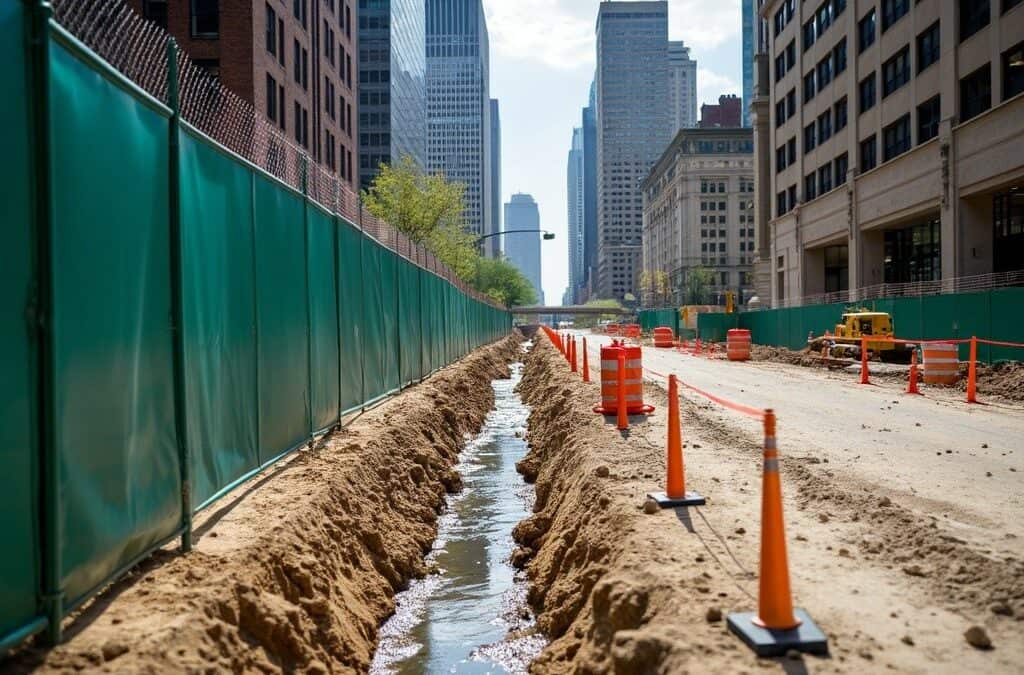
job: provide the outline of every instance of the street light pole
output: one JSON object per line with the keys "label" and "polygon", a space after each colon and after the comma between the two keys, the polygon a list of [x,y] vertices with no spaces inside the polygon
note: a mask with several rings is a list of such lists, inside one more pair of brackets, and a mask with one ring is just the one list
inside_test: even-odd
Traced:
{"label": "street light pole", "polygon": [[555,239],[555,234],[546,230],[538,229],[518,229],[516,230],[511,230],[486,234],[477,237],[475,244],[479,249],[482,255],[483,251],[482,242],[491,237],[510,234],[533,233],[542,233],[542,240],[551,240]]}

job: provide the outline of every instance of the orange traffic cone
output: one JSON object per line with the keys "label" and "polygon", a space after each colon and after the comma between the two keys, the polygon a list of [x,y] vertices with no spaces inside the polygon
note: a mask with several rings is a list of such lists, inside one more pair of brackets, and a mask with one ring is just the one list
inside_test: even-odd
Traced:
{"label": "orange traffic cone", "polygon": [[968,379],[967,388],[967,403],[977,403],[976,393],[977,357],[977,338],[972,336],[970,343]]}
{"label": "orange traffic cone", "polygon": [[695,341],[695,349],[694,353],[697,355],[701,355],[702,351],[701,346],[702,348],[701,340],[698,336]]}
{"label": "orange traffic cone", "polygon": [[909,380],[906,394],[919,394],[918,386],[917,351],[915,347],[912,351],[911,363],[909,373]]}
{"label": "orange traffic cone", "polygon": [[590,381],[590,376],[588,358],[586,337],[582,338],[582,349],[583,353],[582,358],[583,380],[585,383]]}
{"label": "orange traffic cone", "polygon": [[860,384],[865,385],[870,383],[869,378],[868,357],[867,338],[862,335],[861,342],[861,377]]}
{"label": "orange traffic cone", "polygon": [[706,499],[696,492],[687,492],[685,488],[685,471],[681,440],[681,430],[679,412],[679,399],[677,377],[670,373],[668,394],[669,398],[666,465],[667,473],[665,492],[648,493],[648,498],[652,499],[662,507],[688,506],[705,505]]}
{"label": "orange traffic cone", "polygon": [[575,373],[578,372],[576,339],[573,336],[570,340],[570,354],[571,372]]}
{"label": "orange traffic cone", "polygon": [[824,653],[828,650],[826,637],[803,610],[793,610],[784,527],[778,453],[775,434],[776,418],[772,409],[764,412],[764,434],[761,549],[760,558],[758,612],[754,613],[736,613],[728,615],[727,626],[760,656],[779,656],[792,649],[813,653]]}

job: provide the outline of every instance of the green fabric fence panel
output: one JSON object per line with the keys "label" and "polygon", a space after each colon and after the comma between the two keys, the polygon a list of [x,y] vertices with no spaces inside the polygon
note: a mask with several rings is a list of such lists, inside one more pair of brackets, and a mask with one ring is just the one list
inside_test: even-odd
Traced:
{"label": "green fabric fence panel", "polygon": [[62,521],[62,580],[68,607],[105,582],[110,575],[174,533],[182,522],[180,473],[174,416],[168,197],[168,117],[83,62],[60,44],[50,43],[51,147],[60,154],[52,160],[53,248],[54,289],[55,441],[59,457]]}
{"label": "green fabric fence panel", "polygon": [[378,310],[383,320],[383,334],[382,343],[384,358],[383,373],[384,377],[384,392],[388,393],[399,389],[400,385],[401,348],[399,343],[398,328],[399,295],[400,291],[398,283],[398,260],[396,255],[388,249],[383,249],[380,254],[381,301]]}
{"label": "green fabric fence panel", "polygon": [[365,402],[373,401],[387,393],[384,371],[386,337],[384,327],[381,275],[380,268],[383,248],[373,240],[365,240],[363,248],[363,281],[364,287],[363,302],[366,330],[361,353],[357,358],[363,358],[365,377]]}
{"label": "green fabric fence panel", "polygon": [[364,288],[361,262],[364,237],[355,227],[339,219],[337,232],[339,257],[338,300],[338,311],[340,315],[341,349],[340,363],[341,395],[340,407],[344,414],[361,408],[364,399],[363,384],[363,368],[366,360],[363,342],[366,323],[366,309],[364,301]]}
{"label": "green fabric fence panel", "polygon": [[0,247],[3,262],[0,266],[0,377],[0,461],[4,469],[0,476],[0,510],[4,515],[4,555],[0,556],[0,639],[30,622],[36,614],[40,558],[39,521],[37,417],[34,403],[36,370],[26,319],[34,273],[31,232],[32,212],[30,177],[33,171],[29,144],[26,69],[23,3],[0,3],[0,59],[5,65],[0,70],[0,86],[8,98],[8,104],[0,107],[0,144],[6,152],[3,171],[5,224],[0,230]]}
{"label": "green fabric fence panel", "polygon": [[720,342],[726,340],[726,330],[737,327],[737,314],[713,313],[700,313],[698,316],[698,335],[702,341],[711,342]]}
{"label": "green fabric fence panel", "polygon": [[419,380],[423,375],[421,315],[420,288],[422,270],[413,263],[399,259],[400,299],[399,310],[397,314],[399,325],[402,370],[401,379],[406,384]]}
{"label": "green fabric fence panel", "polygon": [[192,134],[180,133],[180,178],[181,194],[184,364],[187,429],[191,455],[193,508],[259,464],[257,426],[255,277],[253,253],[252,170]]}
{"label": "green fabric fence panel", "polygon": [[302,443],[310,436],[307,289],[303,197],[257,172],[254,185],[256,260],[256,281],[260,407],[260,433],[259,456],[261,464]]}
{"label": "green fabric fence panel", "polygon": [[311,357],[310,370],[312,386],[311,399],[313,430],[321,430],[336,423],[339,416],[339,351],[337,285],[335,277],[335,223],[334,218],[309,202],[307,206],[308,226],[309,293],[310,315]]}
{"label": "green fabric fence panel", "polygon": [[[990,306],[991,325],[988,337],[994,340],[1024,344],[1024,288],[1005,288],[991,291]],[[1011,360],[1024,361],[1024,348],[1019,348],[998,346],[991,348],[991,361]]]}

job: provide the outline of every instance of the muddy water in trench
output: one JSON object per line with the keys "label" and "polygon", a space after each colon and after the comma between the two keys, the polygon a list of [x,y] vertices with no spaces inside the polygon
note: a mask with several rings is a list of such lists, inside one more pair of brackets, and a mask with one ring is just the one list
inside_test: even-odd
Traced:
{"label": "muddy water in trench", "polygon": [[533,621],[526,602],[526,579],[508,563],[514,545],[511,534],[513,527],[532,512],[533,488],[525,484],[515,470],[515,463],[526,454],[525,434],[528,410],[514,390],[521,377],[522,364],[512,364],[512,379],[492,381],[496,402],[480,434],[468,442],[457,467],[465,486],[459,494],[448,497],[447,506],[440,519],[438,537],[427,560],[436,571],[396,596],[396,613],[380,630],[380,644],[370,671],[376,675],[391,673],[523,673],[546,642],[532,631]]}

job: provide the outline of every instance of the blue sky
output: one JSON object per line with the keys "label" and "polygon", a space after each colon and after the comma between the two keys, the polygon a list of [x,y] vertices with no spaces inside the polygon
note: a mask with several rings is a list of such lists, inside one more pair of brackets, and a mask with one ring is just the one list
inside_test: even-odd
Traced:
{"label": "blue sky", "polygon": [[[515,191],[529,193],[538,201],[542,227],[556,233],[556,239],[542,244],[542,281],[547,303],[559,303],[567,283],[567,220],[566,163],[573,127],[580,125],[580,110],[586,102],[595,64],[594,28],[599,4],[597,0],[483,0],[488,22],[491,50],[491,94],[500,100],[502,132],[502,199],[505,203]],[[669,39],[685,41],[698,65],[698,105],[717,102],[718,95],[728,93],[742,95],[740,28],[741,24],[740,0],[669,0]]]}

